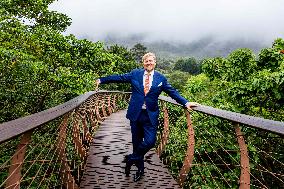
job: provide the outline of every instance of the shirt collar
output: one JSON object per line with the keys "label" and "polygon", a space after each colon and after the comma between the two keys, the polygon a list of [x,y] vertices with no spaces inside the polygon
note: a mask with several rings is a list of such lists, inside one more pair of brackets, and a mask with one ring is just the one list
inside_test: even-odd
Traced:
{"label": "shirt collar", "polygon": [[[150,73],[151,77],[152,76],[154,75],[154,71],[153,69]],[[147,75],[148,72],[145,70],[144,72],[144,76]]]}

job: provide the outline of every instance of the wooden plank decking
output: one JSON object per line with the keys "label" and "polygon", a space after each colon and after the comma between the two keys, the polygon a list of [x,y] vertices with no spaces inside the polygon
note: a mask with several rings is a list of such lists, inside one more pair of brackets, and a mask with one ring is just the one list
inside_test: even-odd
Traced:
{"label": "wooden plank decking", "polygon": [[162,163],[153,149],[145,155],[145,173],[143,178],[137,182],[133,182],[133,176],[135,173],[135,166],[132,167],[131,176],[127,178],[124,173],[124,169],[125,165],[124,160],[125,155],[129,154],[132,148],[131,139],[131,133],[129,123],[129,121],[125,118],[126,110],[122,110],[109,116],[102,124],[96,134],[93,143],[90,148],[85,171],[79,188],[93,189],[91,188],[132,188],[130,189],[139,188],[154,188],[156,189],[161,188],[166,189],[179,188],[179,186]]}

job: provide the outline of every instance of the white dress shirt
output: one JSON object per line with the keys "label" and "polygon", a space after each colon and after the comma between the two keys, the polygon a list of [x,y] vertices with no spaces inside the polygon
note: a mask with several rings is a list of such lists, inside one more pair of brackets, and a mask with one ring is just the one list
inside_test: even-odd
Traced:
{"label": "white dress shirt", "polygon": [[[152,85],[153,79],[154,71],[153,69],[150,73],[149,82],[149,91]],[[147,74],[147,73],[146,69],[144,72],[143,79],[143,85],[145,88],[145,82]],[[146,105],[145,102],[142,106],[142,109],[146,109]],[[188,102],[184,105],[186,106],[190,103]]]}
{"label": "white dress shirt", "polygon": [[[153,79],[154,71],[153,69],[150,73],[149,80],[149,92],[150,90],[152,85]],[[145,69],[143,77],[143,85],[145,88],[145,83],[146,77],[148,73]],[[145,101],[143,105],[142,104],[142,109],[146,109],[146,106]]]}
{"label": "white dress shirt", "polygon": [[[154,71],[153,69],[150,73],[149,80],[149,91],[152,85],[153,79]],[[145,83],[146,77],[148,72],[146,70],[144,71],[143,80],[143,85],[145,88]]]}

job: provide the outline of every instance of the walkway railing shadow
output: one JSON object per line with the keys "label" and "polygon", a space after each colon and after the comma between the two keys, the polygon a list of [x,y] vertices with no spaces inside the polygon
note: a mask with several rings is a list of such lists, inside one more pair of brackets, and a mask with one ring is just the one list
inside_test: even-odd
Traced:
{"label": "walkway railing shadow", "polygon": [[[160,119],[161,123],[157,151],[163,161],[169,168],[179,184],[185,188],[194,187],[229,188],[284,188],[284,158],[283,145],[284,123],[235,113],[204,106],[196,107],[192,113],[185,110],[169,97],[160,97],[161,114]],[[0,188],[59,188],[63,185],[67,188],[78,188],[88,153],[88,149],[98,127],[105,117],[118,110],[126,108],[130,97],[130,93],[103,91],[87,93],[58,106],[36,114],[1,124],[0,129]]]}

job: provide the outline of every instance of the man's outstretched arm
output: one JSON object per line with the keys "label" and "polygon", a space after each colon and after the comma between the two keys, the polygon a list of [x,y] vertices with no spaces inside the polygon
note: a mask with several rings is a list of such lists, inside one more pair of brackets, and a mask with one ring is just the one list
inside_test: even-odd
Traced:
{"label": "man's outstretched arm", "polygon": [[192,107],[195,107],[199,105],[199,103],[195,102],[190,102],[180,95],[179,92],[168,83],[166,79],[163,87],[163,88],[166,93],[172,98],[182,105],[184,105],[188,110],[192,110]]}
{"label": "man's outstretched arm", "polygon": [[95,81],[96,89],[97,89],[100,84],[115,83],[126,83],[131,82],[132,73],[128,73],[126,74],[118,75],[114,75],[103,77],[100,78]]}

